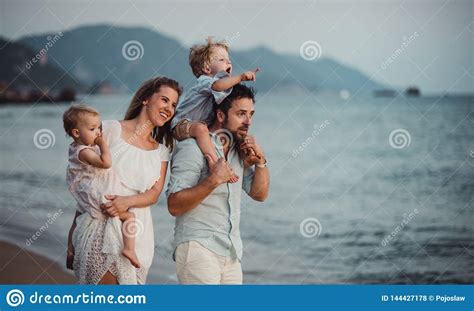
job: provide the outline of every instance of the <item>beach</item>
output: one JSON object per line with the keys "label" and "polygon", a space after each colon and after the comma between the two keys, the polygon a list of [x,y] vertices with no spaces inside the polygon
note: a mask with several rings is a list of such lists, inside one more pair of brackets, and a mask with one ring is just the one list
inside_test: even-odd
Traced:
{"label": "beach", "polygon": [[0,241],[0,284],[76,284],[75,278],[72,272],[67,272],[55,262],[45,257],[28,250],[23,249],[13,244],[4,241]]}
{"label": "beach", "polygon": [[[251,130],[268,157],[271,179],[270,194],[266,203],[255,202],[243,193],[240,229],[244,247],[242,263],[245,284],[466,284],[474,281],[472,208],[474,163],[473,102],[471,98],[427,97],[415,98],[354,98],[347,101],[337,96],[317,95],[317,101],[305,103],[305,96],[295,97],[272,93],[259,98]],[[14,283],[40,281],[55,283],[68,279],[49,280],[48,276],[64,275],[68,232],[75,212],[76,204],[66,187],[65,177],[69,139],[65,135],[60,121],[66,106],[37,105],[30,107],[12,105],[0,108],[0,123],[2,159],[0,167],[0,238],[24,249],[20,254],[27,261],[29,254],[42,254],[57,264],[51,267],[44,261],[39,264],[20,261],[14,250],[0,246],[3,262],[11,260],[7,268],[2,270],[2,284],[17,273]],[[167,210],[165,188],[157,204],[152,206],[155,245],[153,261],[146,284],[177,284],[175,263],[172,259],[175,218]],[[104,120],[123,118],[131,96],[90,96],[85,100],[100,111]],[[37,133],[50,134],[49,139],[40,144],[33,139]],[[22,277],[18,273],[27,273],[30,266],[34,275]],[[55,271],[47,274],[43,273],[43,266]]]}

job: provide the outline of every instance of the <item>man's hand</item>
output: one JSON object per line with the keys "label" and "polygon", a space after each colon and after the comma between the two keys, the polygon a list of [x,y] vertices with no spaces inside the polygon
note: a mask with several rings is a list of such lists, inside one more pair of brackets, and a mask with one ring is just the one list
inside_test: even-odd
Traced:
{"label": "man's hand", "polygon": [[247,156],[244,158],[244,162],[245,166],[251,166],[257,164],[263,164],[266,162],[264,154],[262,150],[258,144],[257,143],[255,137],[251,135],[247,135],[244,139],[245,140],[241,143],[240,148],[244,153]]}
{"label": "man's hand", "polygon": [[105,195],[105,198],[111,201],[100,205],[100,207],[103,209],[103,213],[106,214],[111,217],[115,217],[122,213],[126,211],[131,207],[128,200],[126,196],[110,195]]}
{"label": "man's hand", "polygon": [[260,72],[260,68],[257,68],[253,71],[249,71],[245,72],[240,75],[241,81],[256,81],[256,74],[259,70]]}
{"label": "man's hand", "polygon": [[213,160],[211,156],[207,154],[205,156],[209,164],[210,175],[214,178],[215,182],[220,185],[220,184],[228,182],[230,178],[234,176],[234,172],[230,166],[224,158],[219,158],[218,161]]}

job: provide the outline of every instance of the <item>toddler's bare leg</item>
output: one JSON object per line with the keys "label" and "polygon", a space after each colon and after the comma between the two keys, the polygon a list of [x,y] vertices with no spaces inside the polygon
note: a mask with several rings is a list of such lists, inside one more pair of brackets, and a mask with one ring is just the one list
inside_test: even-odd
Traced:
{"label": "toddler's bare leg", "polygon": [[136,231],[135,214],[129,211],[119,214],[120,219],[122,222],[122,232],[124,244],[124,248],[122,252],[122,255],[129,259],[131,263],[134,267],[138,268],[140,267],[140,263],[137,256],[135,252],[135,237]]}
{"label": "toddler's bare leg", "polygon": [[[212,158],[215,163],[218,159],[214,146],[210,138],[208,129],[206,125],[202,123],[198,122],[193,122],[190,126],[189,132],[191,137],[195,138],[201,151],[204,155],[208,154]],[[238,181],[239,177],[234,174],[229,180],[229,182],[234,183]]]}

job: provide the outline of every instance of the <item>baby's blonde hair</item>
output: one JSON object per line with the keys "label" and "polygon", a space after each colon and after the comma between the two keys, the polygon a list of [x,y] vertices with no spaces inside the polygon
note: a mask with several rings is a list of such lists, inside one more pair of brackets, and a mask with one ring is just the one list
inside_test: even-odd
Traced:
{"label": "baby's blonde hair", "polygon": [[193,74],[198,77],[204,74],[203,68],[207,65],[209,65],[211,61],[211,57],[213,50],[213,48],[217,47],[221,47],[228,51],[229,47],[228,43],[224,41],[214,42],[212,37],[208,37],[206,44],[199,45],[195,45],[190,48],[189,59],[189,65],[191,66]]}
{"label": "baby's blonde hair", "polygon": [[64,112],[63,117],[63,125],[65,130],[68,135],[74,138],[72,134],[72,129],[76,128],[81,119],[84,115],[89,114],[96,116],[100,114],[98,111],[91,107],[83,104],[75,103]]}

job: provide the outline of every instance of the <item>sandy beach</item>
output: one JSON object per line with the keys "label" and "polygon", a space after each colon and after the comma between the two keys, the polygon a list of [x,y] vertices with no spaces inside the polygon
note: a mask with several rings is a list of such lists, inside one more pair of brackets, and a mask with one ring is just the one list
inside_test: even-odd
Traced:
{"label": "sandy beach", "polygon": [[0,241],[0,284],[75,284],[75,278],[72,273],[67,272],[56,263],[47,258],[32,252],[28,251],[8,242]]}

